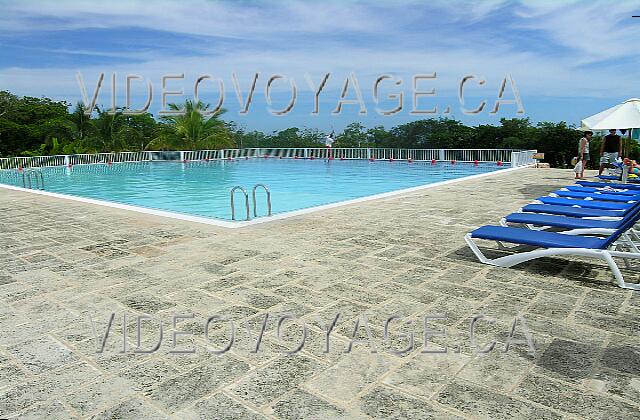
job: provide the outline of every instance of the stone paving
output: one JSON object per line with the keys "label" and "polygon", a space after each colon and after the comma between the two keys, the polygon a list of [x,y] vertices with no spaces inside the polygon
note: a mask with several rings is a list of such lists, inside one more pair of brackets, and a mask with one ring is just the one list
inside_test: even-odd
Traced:
{"label": "stone paving", "polygon": [[[507,270],[479,264],[463,243],[463,235],[481,224],[494,223],[529,200],[572,181],[570,170],[527,169],[235,230],[190,223],[92,205],[0,189],[0,417],[41,418],[224,418],[636,418],[640,417],[640,296],[615,286],[605,266],[597,261],[557,258],[540,260]],[[447,335],[429,337],[426,350],[448,350],[446,354],[424,353],[424,316],[442,314],[445,318],[428,321],[429,330],[446,330]],[[475,326],[478,346],[495,341],[494,350],[480,355],[468,336],[471,317],[486,314]],[[207,317],[220,313],[235,322],[235,341],[230,344],[231,323],[212,321],[205,332]],[[145,314],[140,323],[140,350],[151,350],[164,332],[157,352],[137,353],[137,316]],[[385,319],[392,314],[406,317],[390,323],[389,340],[384,339]],[[114,317],[102,353],[97,351],[113,313]],[[340,313],[329,338],[329,351],[325,353],[325,332]],[[303,348],[296,352],[303,335],[302,319],[308,329]],[[504,352],[515,319],[514,343]],[[536,352],[523,340],[530,332]],[[279,318],[284,314],[296,315],[297,319]]]}

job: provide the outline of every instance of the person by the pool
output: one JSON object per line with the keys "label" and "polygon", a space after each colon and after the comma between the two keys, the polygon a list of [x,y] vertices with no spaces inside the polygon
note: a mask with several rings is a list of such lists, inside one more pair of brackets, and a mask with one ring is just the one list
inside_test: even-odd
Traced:
{"label": "person by the pool", "polygon": [[621,137],[615,133],[618,131],[615,129],[609,129],[609,135],[605,136],[602,142],[600,149],[600,159],[599,176],[604,172],[605,165],[614,163],[622,153],[622,144]]}
{"label": "person by the pool", "polygon": [[580,171],[579,173],[576,173],[576,179],[584,179],[584,171],[586,168],[586,166],[590,160],[589,147],[593,132],[589,130],[584,132],[584,137],[581,138],[579,142],[578,161],[581,162]]}
{"label": "person by the pool", "polygon": [[331,148],[335,140],[334,137],[334,133],[332,130],[332,133],[325,136],[325,145],[327,148]]}
{"label": "person by the pool", "polygon": [[333,151],[332,146],[335,140],[334,139],[334,133],[332,130],[332,133],[327,135],[325,138],[325,146],[327,150],[328,148],[328,158],[329,160],[333,160],[334,156],[333,155]]}

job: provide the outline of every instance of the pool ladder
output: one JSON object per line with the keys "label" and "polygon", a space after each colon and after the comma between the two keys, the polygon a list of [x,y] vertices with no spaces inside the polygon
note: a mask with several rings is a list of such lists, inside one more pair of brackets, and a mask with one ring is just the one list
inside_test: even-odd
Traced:
{"label": "pool ladder", "polygon": [[[236,220],[235,209],[234,194],[236,190],[240,190],[243,193],[245,201],[246,216],[245,220],[251,220],[250,209],[250,204],[249,195],[245,188],[239,185],[233,187],[230,192],[230,204],[231,210],[232,220]],[[269,189],[266,185],[262,184],[255,184],[252,190],[253,208],[253,213],[254,217],[257,217],[257,209],[256,190],[259,188],[263,188],[266,193],[267,207],[268,212],[267,216],[271,216],[272,214],[271,194]]]}
{"label": "pool ladder", "polygon": [[41,170],[25,169],[22,173],[22,180],[23,188],[33,189],[44,190],[45,188],[44,178]]}

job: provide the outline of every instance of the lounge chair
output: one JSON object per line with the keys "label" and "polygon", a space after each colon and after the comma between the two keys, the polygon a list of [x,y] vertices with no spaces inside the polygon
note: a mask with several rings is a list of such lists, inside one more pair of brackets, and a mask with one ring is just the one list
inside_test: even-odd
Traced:
{"label": "lounge chair", "polygon": [[533,230],[544,230],[550,228],[560,228],[569,230],[560,233],[575,235],[587,234],[608,235],[612,234],[624,224],[625,219],[615,220],[597,220],[555,215],[517,212],[504,217],[500,222],[501,225],[507,227],[511,224],[522,224]]}
{"label": "lounge chair", "polygon": [[[624,223],[610,235],[605,237],[567,235],[562,233],[532,230],[520,228],[499,226],[483,226],[467,234],[465,240],[472,251],[481,262],[486,264],[503,267],[511,267],[521,263],[543,257],[570,255],[596,258],[606,261],[620,287],[635,290],[640,290],[640,284],[625,282],[622,274],[613,257],[623,258],[628,263],[627,259],[640,259],[640,253],[621,238],[624,233],[634,225],[638,217],[630,217],[625,219]],[[519,245],[533,246],[540,248],[531,251],[521,252],[493,259],[487,258],[480,250],[473,239],[491,240],[497,242],[500,248],[505,249],[503,242]],[[633,251],[619,251],[620,247],[631,248]]]}
{"label": "lounge chair", "polygon": [[626,189],[632,190],[635,189],[640,190],[640,185],[636,184],[618,183],[609,183],[593,181],[589,181],[577,180],[576,183],[587,187],[613,188]]}
{"label": "lounge chair", "polygon": [[[633,212],[627,213],[624,217],[606,220],[590,218],[570,217],[559,215],[519,212],[513,213],[501,219],[500,224],[502,226],[508,227],[514,224],[523,225],[532,230],[566,229],[558,232],[567,235],[610,235],[623,226],[629,218],[634,218],[637,222],[640,217],[640,206]],[[636,244],[640,244],[640,234],[633,226],[621,235],[623,240],[627,241],[634,250],[636,250]]]}
{"label": "lounge chair", "polygon": [[571,185],[559,189],[568,191],[588,193],[601,193],[619,195],[640,196],[640,190],[636,189],[637,190],[622,189],[589,187],[580,185]]}
{"label": "lounge chair", "polygon": [[[611,234],[630,218],[640,218],[640,202],[636,202],[633,206],[625,211],[613,210],[588,209],[584,208],[544,204],[530,204],[500,220],[500,225],[505,226],[512,224],[523,224],[533,230],[544,230],[550,228],[556,228],[569,229],[561,233],[568,234]],[[640,240],[640,235],[636,238]]]}
{"label": "lounge chair", "polygon": [[529,204],[520,209],[520,212],[549,214],[556,215],[562,215],[572,217],[586,218],[604,220],[618,220],[626,214],[626,211],[614,210],[606,210],[586,208],[561,205],[537,204]]}
{"label": "lounge chair", "polygon": [[611,175],[596,175],[595,177],[602,180],[619,181],[621,180],[621,176]]}
{"label": "lounge chair", "polygon": [[551,196],[582,199],[589,200],[604,201],[615,202],[628,203],[640,200],[640,196],[619,194],[598,192],[579,192],[560,189],[548,194]]}
{"label": "lounge chair", "polygon": [[538,197],[535,201],[545,204],[561,205],[568,206],[574,206],[586,208],[605,210],[611,210],[626,211],[630,209],[634,206],[634,203],[620,203],[580,199],[575,199],[556,197]]}

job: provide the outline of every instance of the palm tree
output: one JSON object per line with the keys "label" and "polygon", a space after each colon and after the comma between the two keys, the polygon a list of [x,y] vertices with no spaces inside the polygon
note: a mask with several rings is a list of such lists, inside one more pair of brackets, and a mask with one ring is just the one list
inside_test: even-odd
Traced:
{"label": "palm tree", "polygon": [[231,134],[223,121],[218,118],[226,110],[220,110],[208,115],[209,105],[199,101],[195,102],[187,100],[182,108],[175,104],[169,104],[169,108],[173,111],[180,111],[179,115],[164,116],[159,131],[159,135],[147,145],[147,149],[202,150],[229,148],[235,147]]}
{"label": "palm tree", "polygon": [[86,112],[87,109],[82,102],[78,102],[75,107],[73,111],[69,116],[69,118],[74,125],[75,131],[74,135],[74,139],[80,142],[84,141],[87,136],[92,132],[93,128],[91,121],[91,115],[87,115]]}
{"label": "palm tree", "polygon": [[94,149],[100,152],[109,152],[120,151],[123,145],[122,126],[123,115],[122,110],[118,109],[114,111],[107,111],[96,108],[98,113],[97,118],[90,120],[93,132],[89,139],[88,139]]}

